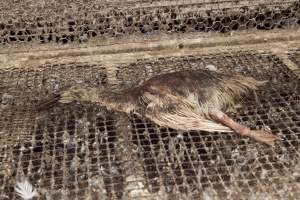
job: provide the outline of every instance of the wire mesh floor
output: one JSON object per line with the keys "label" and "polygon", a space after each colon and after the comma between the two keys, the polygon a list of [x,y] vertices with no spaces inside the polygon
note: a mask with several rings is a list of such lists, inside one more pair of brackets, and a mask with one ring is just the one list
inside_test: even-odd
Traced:
{"label": "wire mesh floor", "polygon": [[149,60],[139,60],[133,64],[120,65],[116,72],[118,86],[123,87],[134,84],[137,76],[141,79],[168,71],[187,69],[198,69],[213,65],[219,72],[232,71],[250,75],[262,80],[269,80],[268,84],[254,95],[245,98],[242,104],[229,114],[237,120],[253,128],[269,129],[285,138],[273,148],[239,136],[233,133],[182,132],[158,126],[147,120],[134,116],[127,117],[122,114],[110,112],[98,105],[73,103],[68,105],[60,105],[45,112],[35,112],[32,108],[47,95],[74,84],[83,84],[92,86],[109,87],[116,83],[111,83],[107,77],[107,70],[104,66],[85,63],[73,63],[62,65],[42,65],[38,70],[18,69],[0,70],[0,199],[17,199],[14,189],[16,181],[23,177],[27,177],[37,190],[41,199],[183,199],[298,199],[300,195],[300,166],[299,161],[300,123],[300,79],[288,69],[275,55],[251,51],[197,56],[172,57]]}
{"label": "wire mesh floor", "polygon": [[91,44],[96,41],[91,39],[96,38],[102,42],[107,37],[119,38],[122,37],[127,38],[131,35],[140,35],[146,39],[148,35],[159,33],[177,33],[210,32],[228,33],[232,31],[247,30],[255,30],[259,31],[263,30],[284,29],[290,27],[299,27],[300,23],[299,17],[300,5],[298,0],[278,0],[274,1],[266,0],[221,0],[209,1],[193,0],[143,1],[145,0],[127,1],[69,1],[51,0],[37,3],[31,0],[12,2],[8,0],[4,0],[0,5],[0,45],[14,44],[39,43],[57,43],[61,44],[72,43],[84,43],[92,40]]}

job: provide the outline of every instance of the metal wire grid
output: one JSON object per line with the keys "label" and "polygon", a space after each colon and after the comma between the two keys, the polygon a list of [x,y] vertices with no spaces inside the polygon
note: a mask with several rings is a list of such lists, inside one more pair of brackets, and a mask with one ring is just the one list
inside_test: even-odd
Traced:
{"label": "metal wire grid", "polygon": [[[294,50],[288,53],[290,54],[288,55],[291,61],[295,63],[299,68],[300,66],[300,49],[296,49]],[[298,70],[299,72],[300,74],[300,70]]]}
{"label": "metal wire grid", "polygon": [[[1,107],[3,103],[3,96],[14,94],[13,104],[4,104],[0,121],[1,162],[0,167],[1,199],[16,199],[13,189],[16,180],[22,176],[28,177],[40,193],[40,199],[100,199],[138,199],[145,198],[151,199],[184,198],[189,199],[210,198],[248,199],[253,195],[267,196],[274,199],[290,198],[295,200],[299,195],[299,142],[300,112],[299,78],[295,75],[275,56],[268,53],[246,52],[238,52],[225,54],[163,58],[155,60],[143,60],[127,65],[121,66],[116,75],[120,85],[133,84],[136,77],[142,78],[172,70],[203,68],[208,65],[215,65],[219,71],[232,70],[269,80],[269,84],[257,93],[257,99],[250,95],[236,112],[230,113],[235,119],[254,128],[267,128],[283,136],[285,140],[272,148],[232,134],[197,132],[181,132],[157,126],[147,120],[132,116],[128,119],[118,113],[111,113],[100,107],[89,104],[79,104],[61,105],[43,113],[29,112],[29,108],[44,96],[37,96],[33,86],[30,90],[25,90],[27,85],[43,83],[37,90],[50,92],[55,89],[55,84],[59,86],[58,90],[72,81],[94,86],[107,84],[102,66],[85,66],[86,73],[75,73],[77,68],[75,63],[66,67],[49,65],[39,71],[27,71],[25,77],[23,70],[1,71]],[[58,81],[54,84],[48,81],[54,77]],[[102,79],[94,78],[98,73]]]}
{"label": "metal wire grid", "polygon": [[93,1],[87,2],[69,2],[51,1],[38,4],[34,1],[22,1],[9,6],[9,2],[3,3],[0,7],[3,11],[3,15],[0,15],[0,44],[37,43],[59,43],[86,42],[93,38],[117,38],[124,37],[135,34],[143,35],[147,38],[149,34],[162,33],[209,32],[219,32],[223,33],[240,30],[268,30],[278,28],[299,27],[300,21],[300,5],[298,1],[294,0],[279,1],[239,1],[236,6],[237,1],[216,1],[212,2],[204,1],[191,2],[181,1],[173,5],[171,2],[157,1],[151,3],[139,2],[130,2],[127,6],[120,2],[118,5],[123,5],[122,10],[115,6],[102,2]]}

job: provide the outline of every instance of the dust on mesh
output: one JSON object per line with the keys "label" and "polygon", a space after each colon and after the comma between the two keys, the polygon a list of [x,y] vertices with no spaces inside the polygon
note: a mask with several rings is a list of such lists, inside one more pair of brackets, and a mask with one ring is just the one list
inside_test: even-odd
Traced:
{"label": "dust on mesh", "polygon": [[[26,103],[17,103],[31,99],[25,88],[27,84],[37,85],[44,82],[37,90],[55,91],[54,85],[48,83],[53,77],[57,77],[57,84],[64,85],[71,81],[80,81],[95,86],[103,85],[102,78],[106,76],[101,66],[85,66],[86,73],[75,73],[76,64],[66,65],[66,68],[47,66],[39,72],[25,71],[24,79],[19,78],[23,72],[16,70],[2,73],[3,77],[0,87],[1,98],[11,91],[15,94],[15,104],[6,106],[6,111],[0,118],[0,132],[6,137],[1,137],[0,176],[0,194],[2,199],[14,199],[13,186],[17,177],[26,176],[36,186],[42,197],[48,196],[52,199],[90,198],[117,199],[125,198],[138,199],[142,197],[166,199],[171,196],[181,199],[185,197],[191,199],[203,194],[209,197],[249,199],[253,194],[255,198],[268,195],[274,199],[287,198],[294,199],[299,193],[299,156],[300,102],[299,79],[275,56],[267,53],[261,54],[254,52],[235,52],[237,53],[162,58],[153,60],[140,60],[135,63],[120,66],[116,74],[121,86],[133,84],[136,77],[144,78],[169,71],[176,70],[204,68],[212,64],[219,71],[234,71],[269,80],[269,84],[257,93],[257,100],[251,95],[244,100],[243,107],[230,114],[237,120],[252,127],[270,129],[286,138],[274,148],[265,146],[233,134],[209,133],[192,131],[183,133],[167,128],[159,127],[147,120],[132,116],[127,120],[118,113],[111,113],[104,108],[89,104],[80,104],[60,105],[46,112],[25,116],[15,105],[33,106]],[[32,98],[37,100],[42,99],[43,95],[37,96],[32,87]],[[13,85],[11,79],[21,80]],[[101,79],[92,77],[101,73]],[[13,146],[2,144],[12,142]]]}
{"label": "dust on mesh", "polygon": [[117,38],[137,34],[146,36],[150,34],[164,33],[207,32],[218,32],[223,33],[241,30],[263,30],[282,29],[294,27],[299,27],[300,21],[300,5],[298,1],[294,0],[287,0],[279,2],[273,1],[272,2],[252,1],[245,0],[236,5],[236,1],[219,1],[210,3],[206,1],[188,2],[185,1],[175,2],[156,1],[149,3],[143,1],[110,3],[106,2],[62,2],[57,0],[45,1],[41,4],[34,1],[21,1],[10,6],[9,0],[5,0],[4,4],[0,4],[0,10],[4,11],[0,19],[0,44],[29,43],[59,43],[86,42],[92,38]]}

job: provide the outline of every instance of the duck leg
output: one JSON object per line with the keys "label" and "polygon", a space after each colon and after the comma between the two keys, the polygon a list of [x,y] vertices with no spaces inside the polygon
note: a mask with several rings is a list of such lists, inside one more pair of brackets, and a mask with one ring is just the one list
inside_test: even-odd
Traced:
{"label": "duck leg", "polygon": [[251,130],[246,126],[238,123],[234,121],[234,120],[224,113],[218,110],[215,110],[210,113],[213,118],[214,119],[219,122],[235,131],[237,133],[243,136],[247,136],[257,141],[262,142],[269,145],[274,145],[275,141],[280,140],[282,139],[278,136],[269,132],[262,130]]}

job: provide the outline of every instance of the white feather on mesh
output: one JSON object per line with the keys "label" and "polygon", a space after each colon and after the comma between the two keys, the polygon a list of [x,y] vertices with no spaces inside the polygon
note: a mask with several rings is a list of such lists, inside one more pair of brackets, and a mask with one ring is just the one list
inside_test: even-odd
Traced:
{"label": "white feather on mesh", "polygon": [[38,196],[37,190],[35,189],[27,179],[22,179],[24,180],[18,181],[16,182],[15,191],[18,196],[25,200],[31,200],[33,197]]}

